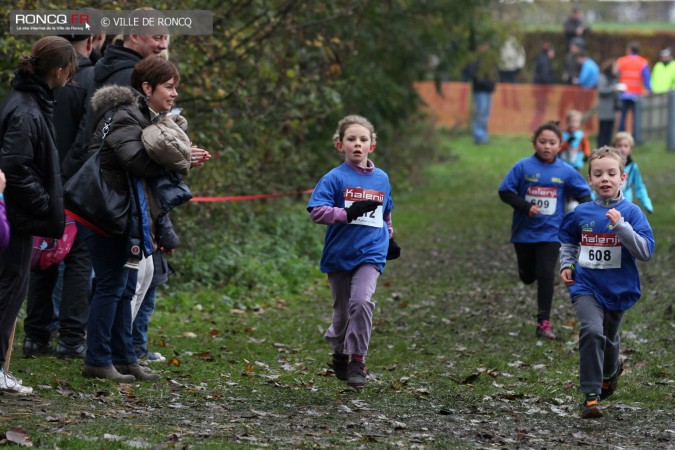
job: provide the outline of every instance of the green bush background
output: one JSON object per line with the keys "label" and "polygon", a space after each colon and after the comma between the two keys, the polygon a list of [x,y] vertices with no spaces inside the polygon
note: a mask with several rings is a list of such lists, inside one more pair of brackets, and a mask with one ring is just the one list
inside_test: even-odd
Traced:
{"label": "green bush background", "polygon": [[[490,1],[421,2],[410,0],[375,2],[288,0],[228,1],[182,1],[153,4],[156,9],[208,9],[214,13],[214,33],[209,36],[172,36],[169,52],[181,73],[178,102],[190,123],[192,142],[210,151],[214,157],[203,169],[193,171],[187,180],[195,196],[215,196],[303,191],[313,187],[321,175],[342,161],[330,142],[338,120],[349,112],[364,115],[376,125],[379,145],[373,158],[377,166],[389,172],[399,192],[410,189],[421,165],[435,158],[437,142],[432,125],[418,113],[419,101],[410,84],[422,77],[430,51],[450,56],[459,64],[465,63],[476,36],[494,34],[498,28],[487,7]],[[200,286],[215,289],[226,303],[245,297],[257,298],[271,295],[271,291],[300,289],[305,271],[314,269],[321,247],[320,227],[312,227],[304,208],[298,208],[297,198],[258,201],[190,204],[175,211],[172,217],[183,243],[171,261],[176,272],[171,285],[182,292]],[[0,36],[0,94],[5,95],[20,55],[28,54],[36,36]],[[52,9],[93,8],[131,10],[141,5],[132,1],[95,2],[75,1],[71,2],[53,1],[47,6]],[[41,1],[19,1],[13,9],[39,9],[45,6]],[[8,13],[0,25],[8,29]]]}

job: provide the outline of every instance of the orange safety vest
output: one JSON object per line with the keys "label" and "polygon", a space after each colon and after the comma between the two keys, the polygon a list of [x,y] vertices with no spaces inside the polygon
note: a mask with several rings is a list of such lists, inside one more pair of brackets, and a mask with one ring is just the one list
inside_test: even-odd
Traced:
{"label": "orange safety vest", "polygon": [[626,84],[626,93],[638,95],[642,95],[644,82],[643,83],[642,72],[644,68],[648,63],[646,59],[638,55],[627,55],[617,59],[617,64],[619,71],[619,82]]}

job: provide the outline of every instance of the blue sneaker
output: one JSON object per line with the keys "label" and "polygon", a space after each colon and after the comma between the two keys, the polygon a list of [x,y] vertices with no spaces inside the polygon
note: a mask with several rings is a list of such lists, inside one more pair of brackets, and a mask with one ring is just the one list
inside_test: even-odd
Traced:
{"label": "blue sneaker", "polygon": [[149,352],[151,351],[139,352],[137,350],[137,358],[139,361],[156,362],[161,362],[166,361],[166,357],[163,356],[159,353]]}

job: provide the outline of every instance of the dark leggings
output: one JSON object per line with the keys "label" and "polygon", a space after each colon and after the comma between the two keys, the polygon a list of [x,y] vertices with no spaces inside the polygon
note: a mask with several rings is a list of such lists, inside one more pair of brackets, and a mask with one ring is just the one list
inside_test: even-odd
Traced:
{"label": "dark leggings", "polygon": [[554,285],[556,263],[558,262],[560,244],[556,242],[543,242],[539,243],[514,243],[517,259],[519,276],[522,282],[526,284],[530,284],[537,281],[537,294],[538,312],[537,317],[538,321],[550,319],[550,314],[552,302]]}

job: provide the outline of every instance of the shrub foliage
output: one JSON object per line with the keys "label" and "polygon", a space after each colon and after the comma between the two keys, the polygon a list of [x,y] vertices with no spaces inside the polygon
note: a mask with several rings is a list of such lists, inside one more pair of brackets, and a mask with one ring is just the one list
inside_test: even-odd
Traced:
{"label": "shrub foliage", "polygon": [[[419,114],[419,100],[411,86],[426,70],[431,53],[457,66],[465,63],[476,36],[498,35],[501,31],[491,17],[488,0],[428,1],[411,0],[318,2],[311,0],[216,0],[196,1],[180,0],[152,5],[159,9],[204,9],[214,11],[214,33],[209,36],[172,36],[169,54],[182,73],[178,101],[190,123],[192,141],[216,156],[202,169],[193,171],[188,180],[195,195],[212,196],[301,191],[313,187],[320,176],[341,161],[330,141],[338,119],[350,112],[367,116],[378,130],[378,148],[373,156],[376,165],[388,171],[398,192],[410,186],[419,166],[434,157],[437,144],[429,120]],[[300,218],[280,220],[289,203],[277,199],[266,202],[247,202],[189,205],[174,213],[174,221],[191,251],[175,260],[187,275],[179,279],[188,288],[190,277],[216,287],[234,283],[246,288],[246,272],[293,279],[291,272],[308,255],[316,256],[316,249],[302,248],[304,236],[288,236],[289,226],[297,226]],[[5,94],[20,54],[27,54],[36,36],[12,36],[6,33],[0,39],[0,94]],[[139,3],[123,0],[110,2],[56,1],[48,6],[54,9],[85,8],[132,10]],[[279,257],[272,252],[274,238],[284,241],[284,262],[279,264],[262,261]],[[14,9],[42,9],[43,3],[36,0],[18,0]],[[8,15],[0,20],[0,25],[8,29]],[[309,239],[320,248],[320,241]]]}

